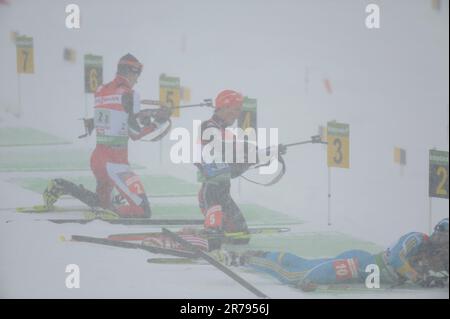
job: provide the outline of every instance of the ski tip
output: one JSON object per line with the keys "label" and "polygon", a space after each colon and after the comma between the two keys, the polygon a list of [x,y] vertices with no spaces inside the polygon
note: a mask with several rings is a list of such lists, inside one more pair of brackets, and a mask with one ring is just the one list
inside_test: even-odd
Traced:
{"label": "ski tip", "polygon": [[35,206],[25,207],[18,207],[16,208],[16,212],[21,213],[45,213],[55,209],[53,207],[52,209],[45,205],[33,205]]}

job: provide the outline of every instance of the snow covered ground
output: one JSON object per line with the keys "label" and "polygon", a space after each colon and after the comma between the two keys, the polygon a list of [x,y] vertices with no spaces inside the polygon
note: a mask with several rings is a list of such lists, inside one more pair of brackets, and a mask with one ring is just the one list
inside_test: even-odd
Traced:
{"label": "snow covered ground", "polygon": [[[112,225],[99,221],[92,222],[85,225],[73,224],[58,225],[45,221],[36,221],[36,219],[60,216],[56,213],[44,216],[37,214],[19,214],[8,208],[36,204],[41,200],[39,195],[2,181],[0,185],[3,200],[0,214],[0,297],[7,298],[192,298],[255,298],[252,294],[210,265],[202,263],[198,264],[150,264],[145,261],[149,258],[162,256],[139,250],[134,250],[84,243],[61,241],[61,235],[69,239],[72,234],[105,237],[112,233],[129,232],[156,231],[160,229],[152,226],[134,226]],[[374,291],[320,291],[312,293],[305,293],[278,283],[274,278],[244,269],[234,267],[233,269],[271,298],[449,298],[449,289],[398,289]],[[66,288],[65,282],[68,275],[65,271],[68,264],[77,264],[80,269],[80,288],[74,289]],[[292,232],[319,231],[321,227],[307,222],[305,225],[292,226]],[[64,213],[65,218],[79,216],[79,213]],[[76,204],[68,200],[63,204]],[[6,174],[1,174],[3,181]]]}

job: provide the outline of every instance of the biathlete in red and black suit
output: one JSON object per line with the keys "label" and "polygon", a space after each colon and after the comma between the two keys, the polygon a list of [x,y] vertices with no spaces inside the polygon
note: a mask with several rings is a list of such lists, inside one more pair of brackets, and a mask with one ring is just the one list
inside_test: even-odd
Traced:
{"label": "biathlete in red and black suit", "polygon": [[[248,227],[245,219],[239,208],[230,195],[231,184],[230,180],[239,176],[245,172],[252,164],[244,163],[227,162],[219,163],[215,162],[211,163],[205,163],[202,159],[202,163],[195,164],[199,170],[199,174],[202,185],[198,196],[200,209],[205,218],[204,226],[206,230],[230,233],[242,232],[244,234],[248,234]],[[242,110],[243,96],[238,92],[231,90],[224,90],[215,98],[215,111],[212,117],[201,125],[201,137],[202,150],[206,144],[211,143],[212,138],[204,138],[204,134],[206,130],[218,130],[224,144],[233,140],[234,137],[226,128],[232,125],[239,116]],[[248,236],[244,236],[240,239],[233,239],[234,244],[246,243],[250,240]]]}

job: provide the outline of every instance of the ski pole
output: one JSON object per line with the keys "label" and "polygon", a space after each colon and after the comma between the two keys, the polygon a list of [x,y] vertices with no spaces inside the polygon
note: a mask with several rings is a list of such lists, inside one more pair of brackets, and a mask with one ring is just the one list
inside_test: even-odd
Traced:
{"label": "ski pole", "polygon": [[230,269],[215,259],[210,255],[200,249],[184,239],[177,234],[165,228],[162,228],[162,232],[184,247],[185,249],[190,251],[196,255],[202,258],[235,281],[258,297],[268,299],[269,297],[259,290],[246,280]]}

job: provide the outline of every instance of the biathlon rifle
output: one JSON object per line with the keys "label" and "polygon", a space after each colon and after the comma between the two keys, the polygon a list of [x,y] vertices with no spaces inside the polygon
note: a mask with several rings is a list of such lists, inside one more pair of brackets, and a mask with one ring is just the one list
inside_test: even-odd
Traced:
{"label": "biathlon rifle", "polygon": [[[148,117],[151,117],[159,110],[163,107],[168,107],[164,105],[166,104],[160,101],[156,100],[151,100],[145,99],[147,100],[141,100],[141,104],[146,105],[159,106],[155,108],[146,108],[141,111],[148,112]],[[204,99],[202,103],[184,105],[176,106],[168,106],[171,112],[176,109],[186,108],[207,107],[214,108],[213,104],[212,99]],[[82,118],[84,126],[85,133],[79,136],[80,139],[91,135],[94,129],[94,118]]]}

